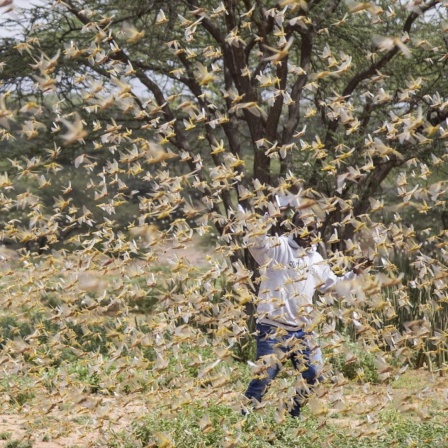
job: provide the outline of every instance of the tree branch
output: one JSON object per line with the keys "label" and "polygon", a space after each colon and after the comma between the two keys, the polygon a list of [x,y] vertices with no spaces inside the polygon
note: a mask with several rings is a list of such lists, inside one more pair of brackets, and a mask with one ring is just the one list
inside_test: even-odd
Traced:
{"label": "tree branch", "polygon": [[[390,62],[399,51],[398,46],[395,46],[390,50],[381,58],[372,64],[366,69],[354,75],[342,92],[342,96],[351,96],[351,95],[361,82],[371,77]],[[333,138],[333,135],[339,125],[340,120],[336,119],[329,124],[325,140],[325,144],[330,145]],[[414,12],[412,12],[407,18],[403,26],[402,33],[409,33],[414,22],[421,15]],[[440,0],[432,0],[431,2],[421,7],[422,14],[423,14],[440,3]]]}
{"label": "tree branch", "polygon": [[284,95],[280,92],[285,91],[287,82],[288,68],[288,58],[283,59],[277,66],[277,75],[280,80],[279,87],[279,93],[276,98],[274,103],[269,111],[268,116],[266,123],[266,138],[272,142],[277,139],[277,131],[279,122],[283,108],[284,100]]}
{"label": "tree branch", "polygon": [[[349,82],[343,91],[342,95],[345,96],[351,95],[356,88],[363,80],[367,79],[376,74],[376,72],[385,66],[398,52],[399,48],[395,46],[380,59],[365,70],[356,74]],[[403,27],[402,33],[409,33],[414,22],[421,15],[413,12],[407,18]],[[423,14],[438,4],[441,0],[433,0],[426,5],[421,7],[422,13]]]}
{"label": "tree branch", "polygon": [[307,81],[311,67],[312,45],[313,45],[312,38],[312,32],[310,31],[307,33],[303,33],[301,43],[300,68],[306,73],[299,75],[291,90],[291,95],[292,103],[288,108],[288,119],[283,129],[282,138],[282,145],[291,143],[293,134],[300,121],[300,103],[302,91]]}

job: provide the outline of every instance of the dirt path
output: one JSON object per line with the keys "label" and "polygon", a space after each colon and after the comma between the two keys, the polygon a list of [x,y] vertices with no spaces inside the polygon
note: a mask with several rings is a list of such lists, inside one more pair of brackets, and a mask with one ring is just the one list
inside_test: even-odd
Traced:
{"label": "dirt path", "polygon": [[76,414],[71,416],[57,407],[47,414],[40,418],[34,413],[30,414],[29,418],[19,414],[0,414],[0,448],[4,447],[13,441],[20,442],[24,448],[77,448],[100,447],[105,445],[100,441],[106,441],[112,432],[119,432],[128,427],[133,420],[145,415],[149,411],[139,399],[131,400],[127,396],[125,404],[122,398],[99,398],[95,396],[91,403],[101,401],[101,406],[91,409],[86,407],[85,412]]}

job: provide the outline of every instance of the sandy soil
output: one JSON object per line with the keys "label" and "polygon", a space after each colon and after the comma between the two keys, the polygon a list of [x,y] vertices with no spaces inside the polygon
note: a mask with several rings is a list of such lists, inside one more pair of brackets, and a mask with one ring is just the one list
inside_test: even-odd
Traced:
{"label": "sandy soil", "polygon": [[[102,447],[112,432],[116,433],[121,431],[131,424],[134,418],[138,418],[149,411],[139,398],[132,399],[126,396],[126,402],[120,397],[105,397],[92,394],[93,402],[101,402],[101,406],[94,408],[86,407],[85,412],[74,416],[68,416],[56,406],[47,414],[39,418],[34,413],[28,417],[18,414],[0,414],[0,437],[8,440],[0,440],[0,448],[5,447],[10,441],[19,441],[25,446],[28,441],[31,448],[75,448]],[[104,414],[99,418],[98,413]]]}

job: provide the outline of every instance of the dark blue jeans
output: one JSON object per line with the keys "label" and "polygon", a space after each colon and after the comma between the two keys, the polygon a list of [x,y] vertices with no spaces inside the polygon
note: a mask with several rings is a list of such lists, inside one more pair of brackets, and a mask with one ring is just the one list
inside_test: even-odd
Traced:
{"label": "dark blue jeans", "polygon": [[[260,372],[250,383],[245,394],[247,398],[261,402],[263,396],[267,391],[270,384],[280,371],[281,365],[289,359],[291,359],[294,368],[299,371],[306,383],[311,386],[315,384],[321,374],[322,364],[322,357],[320,349],[317,345],[311,343],[313,336],[303,331],[289,331],[269,325],[263,324],[257,324],[257,334],[256,338],[257,350],[257,361],[261,360],[262,364],[259,363],[260,368]],[[289,411],[292,416],[299,416],[300,412],[301,404],[308,394],[309,390],[298,390]]]}

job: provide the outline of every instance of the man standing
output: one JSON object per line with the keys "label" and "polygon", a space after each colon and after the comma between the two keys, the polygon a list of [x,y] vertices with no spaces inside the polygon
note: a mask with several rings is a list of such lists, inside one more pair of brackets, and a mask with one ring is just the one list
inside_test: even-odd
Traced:
{"label": "man standing", "polygon": [[317,231],[314,219],[305,223],[297,211],[291,220],[292,230],[288,236],[270,237],[266,235],[251,237],[247,239],[248,248],[260,267],[261,280],[257,305],[257,359],[262,362],[258,375],[252,379],[245,393],[255,407],[259,404],[268,387],[279,372],[281,365],[290,358],[295,369],[299,371],[304,381],[291,403],[286,405],[290,414],[294,417],[300,416],[301,407],[312,386],[318,381],[322,370],[322,355],[312,330],[315,317],[312,301],[316,290],[323,292],[339,281],[352,279],[355,275],[353,271],[341,277],[336,276],[322,257],[311,244],[312,235]]}

